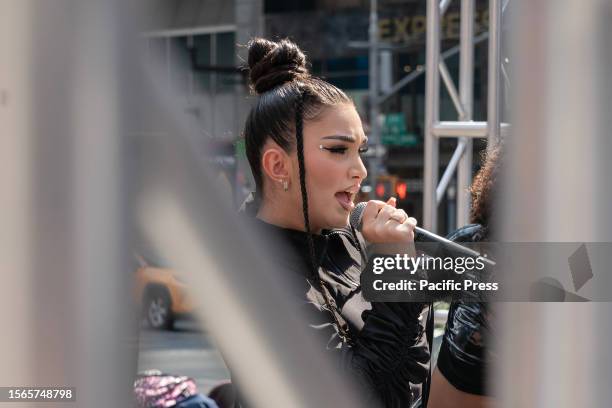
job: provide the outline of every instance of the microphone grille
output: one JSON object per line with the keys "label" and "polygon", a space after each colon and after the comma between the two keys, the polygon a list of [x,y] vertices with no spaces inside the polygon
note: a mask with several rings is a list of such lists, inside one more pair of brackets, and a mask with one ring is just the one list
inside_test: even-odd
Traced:
{"label": "microphone grille", "polygon": [[350,223],[352,227],[359,231],[361,230],[361,224],[363,212],[364,211],[367,204],[366,202],[361,202],[357,204],[353,210],[350,215]]}

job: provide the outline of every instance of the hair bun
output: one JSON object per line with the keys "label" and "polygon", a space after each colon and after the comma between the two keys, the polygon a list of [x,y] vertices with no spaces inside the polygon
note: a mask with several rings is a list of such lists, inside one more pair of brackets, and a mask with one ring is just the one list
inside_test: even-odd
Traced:
{"label": "hair bun", "polygon": [[260,38],[254,38],[248,44],[248,57],[250,86],[257,94],[261,94],[267,91],[283,84],[297,79],[309,77],[309,73],[306,67],[306,57],[299,47],[294,43],[286,39],[276,42]]}

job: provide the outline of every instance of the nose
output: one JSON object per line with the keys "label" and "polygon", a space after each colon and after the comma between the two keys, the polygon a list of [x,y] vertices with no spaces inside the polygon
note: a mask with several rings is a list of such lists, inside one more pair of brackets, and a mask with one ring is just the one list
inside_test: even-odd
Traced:
{"label": "nose", "polygon": [[356,156],[356,159],[351,167],[349,176],[350,175],[351,179],[356,179],[360,181],[366,178],[367,174],[367,169],[366,169],[360,156]]}

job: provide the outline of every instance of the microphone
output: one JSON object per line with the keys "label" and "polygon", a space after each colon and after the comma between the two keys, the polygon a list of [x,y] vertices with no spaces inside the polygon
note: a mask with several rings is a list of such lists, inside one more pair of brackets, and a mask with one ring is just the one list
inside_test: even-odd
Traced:
{"label": "microphone", "polygon": [[[477,258],[481,258],[483,261],[491,266],[496,266],[495,262],[483,256],[476,251],[458,244],[443,237],[419,227],[415,227],[415,242],[432,243],[440,244],[449,253],[458,256],[467,256]],[[363,212],[368,204],[365,202],[359,202],[350,214],[350,223],[352,227],[361,232]]]}

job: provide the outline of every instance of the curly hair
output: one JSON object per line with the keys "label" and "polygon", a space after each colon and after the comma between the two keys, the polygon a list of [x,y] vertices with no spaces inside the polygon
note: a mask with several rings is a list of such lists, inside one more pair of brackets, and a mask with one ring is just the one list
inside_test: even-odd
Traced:
{"label": "curly hair", "polygon": [[470,188],[470,192],[472,197],[472,205],[470,217],[470,222],[480,224],[486,229],[490,230],[490,221],[493,209],[494,200],[499,189],[498,180],[502,159],[502,145],[500,143],[482,153],[483,162],[482,166],[475,176],[472,184]]}

